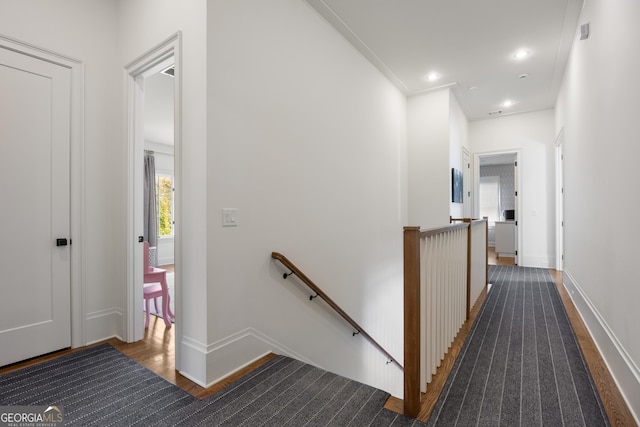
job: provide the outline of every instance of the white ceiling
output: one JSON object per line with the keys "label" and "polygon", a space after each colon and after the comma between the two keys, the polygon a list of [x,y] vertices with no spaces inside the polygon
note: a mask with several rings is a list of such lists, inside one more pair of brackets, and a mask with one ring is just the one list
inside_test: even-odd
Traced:
{"label": "white ceiling", "polygon": [[174,78],[162,73],[157,73],[145,79],[144,126],[144,140],[150,142],[173,146],[174,142]]}
{"label": "white ceiling", "polygon": [[[576,32],[583,0],[306,0],[329,22],[408,96],[446,86],[451,86],[469,120],[473,120],[554,107],[570,48]],[[519,49],[530,50],[530,56],[523,60],[516,60],[512,55]],[[436,82],[428,82],[423,77],[430,72],[438,72],[442,77]],[[501,105],[507,99],[513,101],[513,106],[506,108]],[[522,73],[528,73],[529,77],[520,79]],[[499,114],[488,114],[501,110]]]}

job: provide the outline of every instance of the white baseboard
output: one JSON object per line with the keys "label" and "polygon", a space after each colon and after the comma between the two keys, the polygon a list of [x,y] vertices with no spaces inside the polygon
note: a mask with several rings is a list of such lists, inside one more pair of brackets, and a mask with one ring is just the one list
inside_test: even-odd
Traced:
{"label": "white baseboard", "polygon": [[312,365],[318,365],[278,342],[270,338],[253,328],[247,328],[209,345],[206,350],[207,358],[207,387],[212,385],[259,359],[268,353],[272,353],[286,355]]}
{"label": "white baseboard", "polygon": [[564,269],[563,276],[564,285],[583,320],[610,372],[638,425],[640,425],[640,399],[640,371],[607,324],[568,270]]}
{"label": "white baseboard", "polygon": [[515,254],[511,253],[496,253],[497,257],[504,258],[515,258]]}
{"label": "white baseboard", "polygon": [[521,266],[540,268],[555,268],[555,260],[551,258],[547,257],[535,256],[519,256],[518,260],[518,264]]}
{"label": "white baseboard", "polygon": [[165,265],[169,265],[174,264],[174,258],[172,257],[169,257],[165,258],[158,258],[158,260],[157,261],[159,266]]}
{"label": "white baseboard", "polygon": [[179,370],[181,374],[197,384],[205,388],[207,387],[206,374],[206,364],[207,356],[206,345],[194,339],[183,335],[180,345],[181,354],[180,361],[181,366]]}
{"label": "white baseboard", "polygon": [[118,308],[110,308],[101,310],[86,314],[85,319],[85,345],[87,345],[102,341],[115,337],[121,340],[124,322],[122,309]]}

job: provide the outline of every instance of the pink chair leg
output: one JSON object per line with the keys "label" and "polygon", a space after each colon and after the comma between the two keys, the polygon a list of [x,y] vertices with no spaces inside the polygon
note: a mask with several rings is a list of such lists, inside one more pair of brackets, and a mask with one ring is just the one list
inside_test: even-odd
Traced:
{"label": "pink chair leg", "polygon": [[167,313],[168,313],[170,318],[173,319],[175,319],[175,316],[170,307],[170,296],[168,296],[167,301]]}
{"label": "pink chair leg", "polygon": [[149,326],[150,314],[150,306],[149,299],[145,299],[146,313],[145,328],[146,330]]}
{"label": "pink chair leg", "polygon": [[160,311],[158,307],[157,298],[154,298],[154,304],[156,313],[160,313]]}
{"label": "pink chair leg", "polygon": [[169,299],[168,286],[166,282],[166,277],[167,276],[163,275],[161,284],[163,292],[162,299],[162,303],[163,309],[162,314],[166,327],[169,328],[172,326],[171,320],[169,318],[170,309],[169,308]]}

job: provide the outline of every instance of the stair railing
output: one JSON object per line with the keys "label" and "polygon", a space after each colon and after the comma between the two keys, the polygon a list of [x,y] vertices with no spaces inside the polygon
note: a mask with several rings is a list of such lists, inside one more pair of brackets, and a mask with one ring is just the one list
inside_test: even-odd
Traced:
{"label": "stair railing", "polygon": [[287,268],[291,272],[283,274],[283,278],[287,279],[290,275],[294,275],[316,294],[309,297],[312,300],[319,296],[323,300],[348,323],[355,329],[352,336],[360,335],[367,339],[370,343],[384,354],[387,358],[387,363],[393,363],[403,370],[403,365],[399,362],[373,338],[354,320],[324,292],[295,265],[283,255],[277,252],[272,252],[272,258],[278,261]]}
{"label": "stair railing", "polygon": [[456,218],[450,217],[450,223],[459,222],[469,223],[467,253],[467,320],[473,304],[478,298],[488,282],[488,218],[479,219],[467,218]]}
{"label": "stair railing", "polygon": [[404,227],[404,413],[415,418],[420,410],[421,396],[446,353],[467,316],[468,296],[468,283],[467,267],[469,232],[469,222],[465,222],[421,231],[419,227]]}

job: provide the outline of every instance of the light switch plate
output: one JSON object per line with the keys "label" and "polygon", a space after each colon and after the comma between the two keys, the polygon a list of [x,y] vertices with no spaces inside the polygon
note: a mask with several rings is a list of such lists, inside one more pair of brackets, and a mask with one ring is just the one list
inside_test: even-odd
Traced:
{"label": "light switch plate", "polygon": [[222,208],[222,227],[238,227],[238,208]]}

